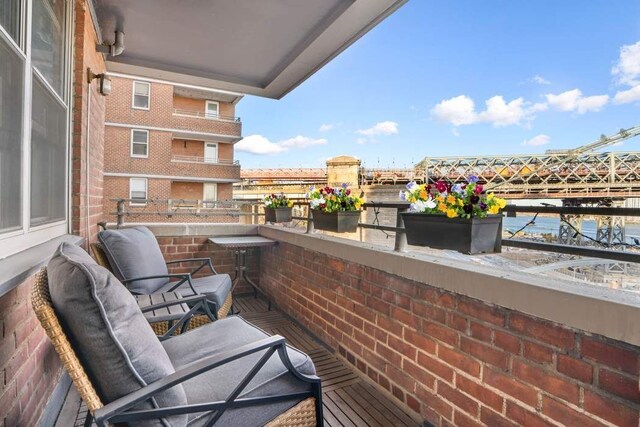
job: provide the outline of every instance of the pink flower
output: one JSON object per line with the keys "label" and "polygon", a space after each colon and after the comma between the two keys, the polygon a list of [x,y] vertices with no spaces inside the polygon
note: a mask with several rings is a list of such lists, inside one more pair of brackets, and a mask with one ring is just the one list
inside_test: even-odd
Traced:
{"label": "pink flower", "polygon": [[435,186],[438,192],[442,193],[447,191],[447,187],[445,183],[443,181],[439,181],[437,182],[436,182]]}
{"label": "pink flower", "polygon": [[474,191],[478,195],[482,193],[483,189],[483,186],[480,184],[476,184]]}

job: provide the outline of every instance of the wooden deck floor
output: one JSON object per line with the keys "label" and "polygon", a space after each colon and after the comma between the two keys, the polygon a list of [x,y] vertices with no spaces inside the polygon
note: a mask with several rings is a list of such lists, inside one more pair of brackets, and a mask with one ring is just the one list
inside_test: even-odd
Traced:
{"label": "wooden deck floor", "polygon": [[[402,408],[398,406],[334,356],[321,344],[281,313],[275,310],[268,311],[265,300],[242,296],[234,301],[235,307],[239,310],[242,317],[271,334],[278,334],[284,336],[288,343],[310,355],[322,380],[324,413],[325,426],[331,427],[344,426],[350,427],[357,426],[420,426],[420,422]],[[86,415],[86,408],[82,403],[74,387],[71,388],[55,427],[83,426]]]}

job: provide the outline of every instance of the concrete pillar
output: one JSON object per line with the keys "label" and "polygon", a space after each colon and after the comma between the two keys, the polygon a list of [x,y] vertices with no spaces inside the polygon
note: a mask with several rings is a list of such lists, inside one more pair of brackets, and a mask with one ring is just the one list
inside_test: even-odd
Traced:
{"label": "concrete pillar", "polygon": [[355,157],[347,156],[339,156],[326,160],[327,170],[327,183],[331,186],[338,186],[345,183],[352,188],[359,188],[359,176],[361,161]]}

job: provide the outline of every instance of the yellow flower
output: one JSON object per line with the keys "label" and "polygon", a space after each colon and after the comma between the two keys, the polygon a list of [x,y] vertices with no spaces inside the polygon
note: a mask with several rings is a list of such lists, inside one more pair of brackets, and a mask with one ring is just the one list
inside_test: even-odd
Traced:
{"label": "yellow flower", "polygon": [[444,197],[441,195],[437,195],[435,198],[436,201],[440,203],[443,203],[444,201]]}
{"label": "yellow flower", "polygon": [[441,212],[445,212],[447,211],[447,207],[446,204],[442,203],[441,202],[438,206],[438,208]]}
{"label": "yellow flower", "polygon": [[426,200],[428,196],[427,192],[425,190],[421,190],[419,193],[419,197],[424,200]]}
{"label": "yellow flower", "polygon": [[499,212],[499,208],[500,209],[498,205],[494,205],[488,208],[488,213],[491,214],[497,214]]}
{"label": "yellow flower", "polygon": [[494,193],[489,193],[487,196],[487,200],[489,201],[493,199],[494,199],[495,196]]}
{"label": "yellow flower", "polygon": [[456,202],[456,198],[452,195],[450,195],[452,194],[448,195],[446,201],[450,204],[454,204]]}
{"label": "yellow flower", "polygon": [[447,209],[446,212],[447,217],[450,218],[454,218],[458,216],[456,210],[452,209]]}
{"label": "yellow flower", "polygon": [[459,206],[463,206],[464,204],[462,200],[463,199],[457,199],[456,204]]}
{"label": "yellow flower", "polygon": [[504,208],[506,205],[506,200],[500,198],[496,198],[497,203],[500,209]]}
{"label": "yellow flower", "polygon": [[289,200],[287,203],[287,207],[289,207],[289,208],[293,207],[293,201]]}

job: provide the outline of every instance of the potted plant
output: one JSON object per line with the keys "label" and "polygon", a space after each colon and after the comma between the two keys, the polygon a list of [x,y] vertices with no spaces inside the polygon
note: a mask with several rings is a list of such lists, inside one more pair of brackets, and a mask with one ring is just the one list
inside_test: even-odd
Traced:
{"label": "potted plant", "polygon": [[317,229],[336,232],[340,233],[345,232],[356,232],[360,216],[363,201],[361,197],[353,195],[351,191],[345,183],[341,186],[335,188],[327,186],[319,189],[312,188],[308,196],[310,200],[310,206],[314,228]]}
{"label": "potted plant", "polygon": [[497,197],[492,193],[486,194],[476,176],[470,176],[466,183],[452,185],[441,181],[436,182],[434,186],[412,182],[406,185],[407,190],[400,193],[400,199],[410,202],[410,211],[401,214],[404,222],[407,240],[409,245],[427,246],[439,249],[450,249],[469,254],[501,252],[502,216],[499,211],[506,205],[506,201]]}
{"label": "potted plant", "polygon": [[287,198],[285,194],[282,193],[277,195],[275,194],[267,195],[264,199],[265,222],[279,223],[284,222],[290,222],[292,219],[292,212],[293,202]]}

